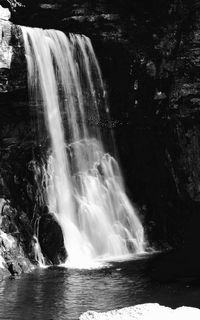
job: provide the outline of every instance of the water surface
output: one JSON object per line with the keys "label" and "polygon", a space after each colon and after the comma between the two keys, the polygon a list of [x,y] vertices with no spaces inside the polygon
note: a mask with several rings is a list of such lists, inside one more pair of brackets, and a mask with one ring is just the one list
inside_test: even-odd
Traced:
{"label": "water surface", "polygon": [[112,267],[96,270],[76,270],[63,268],[59,267],[55,268],[40,269],[36,270],[32,273],[24,275],[17,279],[7,279],[0,283],[0,319],[5,320],[75,320],[79,318],[80,314],[88,310],[106,311],[117,308],[120,308],[142,303],[157,302],[172,307],[176,307],[184,305],[196,307],[200,307],[200,287],[191,287],[185,284],[163,284],[157,283],[151,280],[146,273],[147,259],[143,260],[115,263]]}

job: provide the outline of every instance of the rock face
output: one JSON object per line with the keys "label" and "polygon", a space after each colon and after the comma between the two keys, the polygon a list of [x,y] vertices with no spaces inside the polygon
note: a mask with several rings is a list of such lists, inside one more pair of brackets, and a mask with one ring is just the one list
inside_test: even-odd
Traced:
{"label": "rock face", "polygon": [[1,225],[0,234],[0,279],[5,276],[9,274],[13,276],[18,275],[24,272],[28,272],[32,270],[33,266],[25,253],[25,249],[23,235],[20,231],[15,222],[16,210],[11,209],[9,202],[4,200],[5,199],[0,199],[0,227]]}
{"label": "rock face", "polygon": [[[92,39],[102,70],[108,92],[111,115],[111,121],[101,125],[114,131],[120,160],[124,173],[130,196],[139,207],[146,229],[151,244],[158,247],[182,245],[185,241],[187,248],[199,242],[198,233],[200,201],[200,130],[199,126],[200,106],[199,90],[200,44],[200,1],[178,0],[141,0],[111,1],[101,0],[93,1],[87,0],[51,1],[32,0],[20,2],[25,6],[16,7],[11,16],[11,22],[0,19],[0,104],[1,108],[0,131],[0,183],[1,197],[10,201],[11,207],[16,211],[14,224],[20,229],[27,254],[31,255],[31,240],[34,233],[35,220],[40,219],[41,224],[40,241],[47,260],[55,263],[63,257],[63,240],[59,235],[59,227],[46,210],[38,189],[33,170],[34,164],[40,167],[42,158],[45,153],[45,138],[38,137],[36,125],[36,113],[33,106],[28,106],[28,99],[23,42],[20,29],[17,24],[60,29],[67,33],[72,32],[84,33]],[[52,240],[56,236],[60,245],[55,247]],[[2,5],[8,6],[8,1],[2,1]],[[60,246],[60,254],[55,254]],[[57,230],[55,234],[48,231]]]}
{"label": "rock face", "polygon": [[33,265],[31,265],[30,261],[26,256],[20,243],[19,239],[19,237],[17,242],[16,235],[14,238],[11,234],[7,234],[2,231],[0,233],[0,276],[2,276],[10,274],[14,276],[18,275],[24,272],[29,272],[33,269]]}
{"label": "rock face", "polygon": [[0,19],[0,32],[1,36],[0,57],[0,83],[1,109],[0,148],[1,152],[0,161],[1,165],[0,174],[0,195],[2,203],[0,228],[7,239],[13,243],[10,249],[5,245],[4,241],[0,242],[0,253],[2,269],[2,274],[5,274],[7,269],[13,276],[30,270],[30,266],[37,263],[37,255],[35,251],[35,236],[40,240],[45,262],[49,264],[57,264],[64,261],[66,257],[61,229],[53,217],[46,209],[46,204],[43,198],[42,186],[38,187],[43,178],[40,169],[44,161],[45,147],[41,146],[44,141],[40,141],[38,135],[36,127],[36,112],[28,107],[28,99],[27,80],[25,59],[21,29],[17,26],[6,20]]}

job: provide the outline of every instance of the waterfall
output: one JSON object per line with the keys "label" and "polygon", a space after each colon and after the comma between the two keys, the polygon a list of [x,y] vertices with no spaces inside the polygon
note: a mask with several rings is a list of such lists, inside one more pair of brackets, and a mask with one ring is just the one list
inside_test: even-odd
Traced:
{"label": "waterfall", "polygon": [[67,37],[64,33],[54,30],[44,30],[37,28],[22,27],[28,72],[28,80],[30,99],[36,106],[42,104],[44,112],[46,128],[50,139],[50,146],[45,177],[46,182],[47,206],[60,225],[63,233],[65,247],[68,255],[67,264],[76,267],[82,267],[100,259],[110,260],[131,254],[138,254],[145,252],[145,245],[144,230],[136,212],[126,194],[122,175],[118,164],[114,157],[109,154],[103,142],[103,134],[100,128],[102,117],[109,116],[109,109],[106,102],[106,94],[100,70],[90,39],[85,36],[71,34]]}
{"label": "waterfall", "polygon": [[42,252],[38,238],[39,236],[39,226],[40,218],[39,218],[37,219],[36,219],[34,228],[33,243],[33,247],[35,259],[40,267],[45,267],[45,259],[42,253]]}

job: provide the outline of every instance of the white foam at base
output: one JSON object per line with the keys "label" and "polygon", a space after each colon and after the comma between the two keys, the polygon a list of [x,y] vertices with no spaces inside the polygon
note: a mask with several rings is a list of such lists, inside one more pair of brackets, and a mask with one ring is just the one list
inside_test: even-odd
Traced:
{"label": "white foam at base", "polygon": [[82,269],[89,270],[96,269],[100,269],[112,267],[115,263],[124,263],[122,262],[137,260],[146,259],[153,253],[149,253],[145,252],[141,254],[130,254],[118,256],[113,256],[103,257],[98,259],[92,260],[94,259],[82,259],[82,260],[79,258],[76,260],[73,259],[71,262],[68,258],[65,263],[60,264],[59,266],[64,267],[71,269]]}
{"label": "white foam at base", "polygon": [[88,311],[84,313],[80,316],[79,320],[185,320],[183,319],[200,320],[200,309],[189,307],[185,307],[185,306],[178,308],[174,310],[168,307],[160,305],[157,303],[149,303],[145,304],[142,304],[117,310],[114,310],[106,312],[100,313],[93,311]]}
{"label": "white foam at base", "polygon": [[71,269],[79,269],[92,270],[96,269],[95,270],[99,269],[108,268],[112,265],[111,264],[107,262],[95,261],[86,261],[82,263],[80,263],[82,262],[77,260],[77,261],[78,262],[74,261],[71,263],[70,261],[66,261],[65,263],[60,265],[60,266],[65,267]]}

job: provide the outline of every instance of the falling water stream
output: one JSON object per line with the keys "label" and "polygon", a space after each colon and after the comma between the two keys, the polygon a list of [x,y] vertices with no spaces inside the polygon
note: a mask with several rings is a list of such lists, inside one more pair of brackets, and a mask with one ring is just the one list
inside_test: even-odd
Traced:
{"label": "falling water stream", "polygon": [[100,126],[102,117],[108,116],[109,111],[106,101],[106,94],[100,70],[90,39],[82,35],[69,34],[69,38],[61,31],[22,27],[28,72],[28,81],[31,101],[38,105],[42,102],[47,130],[50,140],[50,153],[48,157],[46,169],[46,186],[47,204],[50,212],[52,212],[62,229],[65,247],[68,255],[67,264],[73,267],[86,267],[97,261],[117,259],[128,255],[145,253],[145,245],[144,230],[136,212],[126,194],[122,175],[118,164],[115,158],[109,154],[105,147]]}

